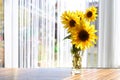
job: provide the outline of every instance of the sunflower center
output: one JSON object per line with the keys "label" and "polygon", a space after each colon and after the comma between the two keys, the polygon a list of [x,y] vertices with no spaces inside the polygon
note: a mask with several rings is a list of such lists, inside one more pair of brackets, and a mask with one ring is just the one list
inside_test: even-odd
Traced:
{"label": "sunflower center", "polygon": [[92,12],[90,10],[87,14],[87,17],[91,17],[92,16]]}
{"label": "sunflower center", "polygon": [[72,27],[74,27],[76,23],[74,20],[70,20],[69,25]]}
{"label": "sunflower center", "polygon": [[84,30],[82,30],[80,31],[78,36],[81,41],[85,41],[88,40],[89,36],[88,32]]}

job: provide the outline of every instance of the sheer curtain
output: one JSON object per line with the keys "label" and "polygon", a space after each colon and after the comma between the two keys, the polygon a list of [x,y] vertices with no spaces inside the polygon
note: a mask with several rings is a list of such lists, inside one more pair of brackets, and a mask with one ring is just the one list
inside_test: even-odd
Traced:
{"label": "sheer curtain", "polygon": [[[64,29],[62,24],[61,23],[61,19],[60,17],[63,11],[68,10],[74,11],[77,10],[82,10],[84,11],[87,6],[85,5],[87,5],[87,1],[77,0],[74,1],[74,2],[71,0],[67,1],[63,0],[58,0],[58,1],[56,0],[55,3],[56,5],[55,12],[52,12],[56,14],[55,17],[56,19],[55,24],[56,22],[55,29],[55,33],[53,34],[56,34],[55,41],[57,44],[55,46],[57,45],[57,52],[55,52],[53,56],[56,55],[56,58],[54,62],[54,66],[65,67],[69,67],[71,65],[71,61],[70,63],[71,59],[70,48],[72,47],[70,47],[71,45],[70,40],[63,40],[64,38],[67,34],[66,30]],[[84,63],[86,63],[85,61]]]}
{"label": "sheer curtain", "polygon": [[56,56],[54,51],[55,47],[55,40],[56,42],[55,37],[55,22],[56,24],[55,20],[56,22],[55,18],[56,19],[55,13],[56,9],[55,11],[56,6],[55,8],[55,2],[57,1],[53,0],[52,1],[48,0],[41,0],[40,2],[40,6],[41,5],[39,10],[40,10],[41,13],[38,15],[40,15],[40,19],[39,32],[39,55],[38,59],[39,63],[39,67],[54,67],[55,63],[55,56]]}
{"label": "sheer curtain", "polygon": [[[63,11],[68,10],[82,10],[80,9],[84,10],[86,5],[86,2],[85,1],[81,1],[79,0],[80,3],[76,3],[78,2],[78,0],[74,1],[74,4],[72,0],[68,1],[62,0],[53,0],[52,2],[49,0],[45,0],[47,1],[42,0],[41,3],[41,14],[40,14],[41,16],[40,21],[41,19],[41,24],[39,28],[40,32],[39,30],[39,36],[40,34],[39,39],[39,66],[42,67],[69,67],[71,64],[70,60],[71,62],[70,46],[71,46],[70,44],[70,40],[63,40],[64,38],[67,34],[67,33],[63,27],[63,24],[62,26],[60,17]],[[75,3],[76,5],[77,6],[73,7],[70,6],[74,6]]]}
{"label": "sheer curtain", "polygon": [[115,47],[113,48],[114,50],[114,59],[113,57],[114,61],[112,62],[114,62],[113,66],[114,65],[113,67],[119,67],[120,69],[120,48],[119,50],[120,46],[120,41],[119,43],[120,39],[120,30],[119,32],[120,28],[119,25],[120,27],[120,21],[119,23],[120,19],[120,14],[119,16],[120,12],[120,9],[119,11],[120,5],[120,1],[119,0],[115,0],[114,5],[114,20],[115,18],[114,23],[114,32],[113,30],[114,34],[113,33],[114,37],[114,39],[113,37]]}
{"label": "sheer curtain", "polygon": [[[88,1],[84,0],[68,0],[70,1],[62,0],[16,0],[8,0],[10,1],[5,1],[5,39],[6,37],[5,44],[5,66],[8,67],[30,68],[41,67],[70,67],[71,63],[71,58],[70,47],[71,45],[70,40],[63,40],[64,38],[67,34],[66,30],[64,29],[62,23],[61,25],[61,21],[60,17],[63,11],[68,10],[83,10],[83,12],[88,5]],[[84,63],[83,61],[85,67],[86,65],[86,58],[85,56]]]}
{"label": "sheer curtain", "polygon": [[5,67],[13,67],[28,68],[37,67],[38,53],[38,36],[39,18],[39,0],[4,0],[4,13],[5,21],[4,19],[5,33]]}
{"label": "sheer curtain", "polygon": [[111,0],[107,1],[103,0],[100,0],[100,7],[99,14],[100,14],[99,18],[100,22],[99,22],[100,24],[99,31],[100,29],[99,34],[99,51],[98,62],[99,62],[98,66],[101,67],[120,67],[120,48],[119,50],[120,45],[119,41],[120,39],[119,24],[120,26],[119,22],[120,16],[119,17],[120,12],[119,8],[120,2],[119,0]]}
{"label": "sheer curtain", "polygon": [[[19,13],[20,18],[19,37],[19,59],[20,67],[35,67],[35,64],[37,67],[37,61],[38,61],[38,66],[41,67],[69,67],[71,64],[70,43],[70,41],[68,40],[63,40],[64,38],[67,34],[61,23],[61,21],[60,17],[63,11],[68,10],[85,10],[87,2],[85,1],[83,1],[77,0],[73,2],[72,0],[68,1],[62,0],[56,1],[58,0],[52,0],[54,1],[48,0],[37,0],[33,1],[29,0],[20,0],[20,15]],[[38,60],[37,60],[37,56],[38,56]]]}
{"label": "sheer curtain", "polygon": [[13,4],[13,1],[11,0],[4,0],[4,30],[5,44],[5,60],[4,58],[5,62],[5,67],[18,67],[18,3],[17,5],[18,1],[19,0],[15,0]]}
{"label": "sheer curtain", "polygon": [[18,62],[19,62],[18,65],[20,67],[26,68],[33,67],[37,67],[38,53],[38,42],[39,38],[38,40],[39,35],[38,37],[39,29],[39,18],[40,20],[39,11],[40,13],[39,8],[39,0],[19,0],[18,17],[18,34],[19,32],[18,37]]}

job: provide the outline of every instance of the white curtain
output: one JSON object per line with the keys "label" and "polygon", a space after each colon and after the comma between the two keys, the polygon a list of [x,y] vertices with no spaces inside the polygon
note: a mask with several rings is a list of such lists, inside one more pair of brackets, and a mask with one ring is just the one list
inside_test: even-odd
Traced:
{"label": "white curtain", "polygon": [[26,68],[28,68],[37,67],[38,59],[38,31],[39,23],[38,25],[39,17],[39,0],[8,0],[4,0],[4,13],[5,21],[4,19],[5,33],[5,67]]}
{"label": "white curtain", "polygon": [[104,0],[100,0],[100,6],[99,15],[100,13],[99,20],[100,21],[99,24],[100,22],[99,29],[99,49],[98,64],[99,62],[98,66],[101,67],[119,67],[120,65],[119,58],[120,60],[119,56],[120,58],[120,48],[119,50],[120,45],[119,40],[120,40],[119,23],[120,15],[119,17],[120,12],[119,8],[120,2],[119,0],[108,0],[110,1]]}
{"label": "white curtain", "polygon": [[98,62],[99,60],[98,65],[100,67],[108,67],[112,66],[113,60],[113,49],[114,51],[113,46],[114,46],[113,43],[113,30],[112,32],[114,25],[113,27],[114,23],[114,20],[113,11],[114,13],[113,9],[114,11],[113,6],[113,2],[114,2],[113,0],[107,1],[101,0],[100,2],[100,6],[99,15],[100,15],[99,17],[100,21],[99,19],[100,23],[99,21],[100,24],[99,29],[99,49]]}
{"label": "white curtain", "polygon": [[[39,63],[41,67],[70,67],[71,65],[71,55],[70,51],[71,45],[70,40],[63,40],[65,36],[67,36],[68,35],[64,28],[63,27],[62,23],[61,25],[61,20],[60,16],[61,16],[63,11],[68,10],[85,10],[86,6],[86,1],[74,0],[76,1],[68,0],[70,1],[60,0],[53,0],[52,2],[49,0],[43,1],[45,0],[41,1],[42,3],[42,9],[41,7],[42,14],[41,12],[42,18],[41,16],[42,20],[42,24],[40,28],[41,35],[40,40],[41,40],[40,43],[40,50],[39,54],[40,58],[40,62]],[[57,49],[57,51],[54,50]],[[76,3],[76,7],[75,5]]]}
{"label": "white curtain", "polygon": [[[71,65],[71,55],[70,51],[71,45],[70,40],[63,40],[66,35],[67,37],[67,33],[66,31],[61,23],[61,21],[60,17],[63,11],[68,10],[82,10],[84,11],[88,4],[88,1],[84,0],[68,0],[70,1],[62,0],[16,0],[8,0],[10,1],[5,0],[5,39],[6,37],[5,44],[5,67],[13,67],[26,68],[45,67],[70,67]],[[86,67],[86,56],[83,63]]]}
{"label": "white curtain", "polygon": [[19,37],[18,46],[19,46],[18,49],[18,57],[19,55],[18,60],[18,66],[22,68],[22,67],[24,68],[28,68],[37,67],[38,59],[38,41],[39,25],[39,18],[40,20],[39,11],[39,0],[19,0],[18,17],[18,24],[19,22],[18,27],[19,28],[18,31],[19,29],[18,34],[19,32],[18,39]]}
{"label": "white curtain", "polygon": [[113,46],[114,52],[113,58],[114,56],[113,60],[114,58],[113,63],[114,66],[112,67],[120,67],[120,48],[119,50],[120,46],[120,41],[119,43],[120,39],[120,30],[119,32],[120,28],[120,21],[119,23],[120,19],[120,14],[119,16],[120,12],[120,8],[119,10],[120,6],[120,0],[115,0],[114,3],[114,25],[113,36],[113,40],[114,48]]}
{"label": "white curtain", "polygon": [[5,44],[5,60],[4,58],[5,62],[5,67],[11,67],[9,68],[14,67],[18,67],[18,0],[15,0],[13,4],[13,1],[11,0],[4,0],[4,30]]}
{"label": "white curtain", "polygon": [[55,52],[55,42],[56,44],[55,40],[56,42],[55,37],[55,31],[56,25],[55,27],[56,20],[55,20],[56,18],[55,13],[56,9],[55,11],[56,6],[55,8],[55,2],[57,1],[53,0],[52,1],[50,0],[41,0],[40,3],[41,7],[40,5],[40,9],[41,13],[38,15],[40,15],[40,19],[39,34],[39,60],[38,58],[39,63],[39,67],[54,67],[55,63],[56,63],[55,60],[56,53]]}

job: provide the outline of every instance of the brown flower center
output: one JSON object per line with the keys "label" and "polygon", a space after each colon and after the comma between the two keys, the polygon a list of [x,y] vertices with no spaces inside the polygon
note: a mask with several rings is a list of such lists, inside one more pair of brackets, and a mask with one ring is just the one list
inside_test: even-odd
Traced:
{"label": "brown flower center", "polygon": [[81,30],[78,35],[78,36],[81,41],[85,41],[88,40],[89,36],[88,32],[84,30]]}
{"label": "brown flower center", "polygon": [[87,11],[87,16],[88,18],[92,16],[92,12],[90,10],[88,13]]}
{"label": "brown flower center", "polygon": [[74,20],[70,20],[69,25],[72,27],[74,27],[76,23]]}

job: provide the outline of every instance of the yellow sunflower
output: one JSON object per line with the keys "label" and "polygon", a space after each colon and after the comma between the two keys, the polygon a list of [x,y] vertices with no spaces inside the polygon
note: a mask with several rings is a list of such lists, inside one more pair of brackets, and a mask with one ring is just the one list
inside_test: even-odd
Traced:
{"label": "yellow sunflower", "polygon": [[81,25],[85,23],[86,22],[84,16],[84,12],[80,11],[77,10],[75,13],[78,17],[79,19],[79,24]]}
{"label": "yellow sunflower", "polygon": [[80,20],[84,19],[84,13],[82,11],[78,11],[78,9],[75,13],[79,18]]}
{"label": "yellow sunflower", "polygon": [[66,11],[62,14],[61,19],[63,21],[61,21],[64,25],[64,29],[65,27],[68,31],[69,32],[75,28],[76,28],[76,27],[79,23],[79,19],[75,13],[74,12]]}
{"label": "yellow sunflower", "polygon": [[89,21],[95,21],[97,16],[97,8],[93,6],[89,7],[91,8],[86,9],[85,16],[85,18]]}
{"label": "yellow sunflower", "polygon": [[97,35],[95,33],[98,31],[96,30],[95,29],[95,25],[91,25],[91,27],[89,23],[87,23],[85,24],[81,27],[75,31],[71,33],[72,39],[72,44],[76,46],[75,47],[79,49],[80,48],[82,50],[84,50],[92,46],[94,46],[92,45],[96,43]]}

